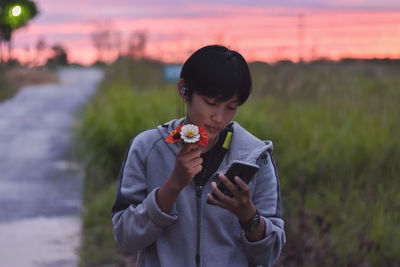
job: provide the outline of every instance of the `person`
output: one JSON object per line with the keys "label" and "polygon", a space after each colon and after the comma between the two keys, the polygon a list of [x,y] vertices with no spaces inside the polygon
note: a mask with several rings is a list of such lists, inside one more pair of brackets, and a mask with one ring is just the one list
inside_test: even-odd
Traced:
{"label": "person", "polygon": [[[186,104],[186,116],[145,131],[133,138],[119,176],[115,203],[112,208],[112,218],[115,241],[123,248],[129,251],[137,251],[137,266],[220,266],[271,266],[277,261],[285,242],[284,222],[281,217],[281,204],[279,183],[274,161],[271,155],[273,144],[269,141],[262,141],[251,134],[237,123],[232,121],[238,109],[249,97],[252,83],[248,64],[239,53],[220,45],[210,45],[199,49],[188,58],[182,68],[177,88],[180,96]],[[204,147],[198,143],[187,143],[177,142],[172,144],[165,141],[178,126],[190,124],[201,126],[208,135],[208,142]],[[259,169],[247,185],[240,177],[235,177],[236,185],[223,174],[235,159],[257,165]],[[225,185],[232,195],[226,195],[216,186],[219,181]]]}

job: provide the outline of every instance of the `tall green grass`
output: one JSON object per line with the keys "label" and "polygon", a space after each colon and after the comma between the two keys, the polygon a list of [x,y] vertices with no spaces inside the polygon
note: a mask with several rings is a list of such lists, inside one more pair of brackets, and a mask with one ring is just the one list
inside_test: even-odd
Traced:
{"label": "tall green grass", "polygon": [[[281,176],[282,194],[288,241],[281,263],[294,262],[299,266],[393,266],[398,266],[400,255],[397,248],[400,244],[399,218],[400,199],[397,189],[400,185],[398,180],[400,168],[400,141],[399,109],[400,95],[398,87],[400,81],[398,65],[388,65],[369,62],[351,62],[350,64],[334,63],[277,66],[273,67],[264,66],[265,77],[257,85],[255,93],[261,96],[266,95],[268,100],[253,101],[251,108],[242,110],[236,119],[258,136],[271,138],[275,141],[277,161]],[[253,74],[257,72],[262,65],[253,70]],[[254,116],[256,110],[263,115]],[[255,79],[262,79],[256,75]]]}
{"label": "tall green grass", "polygon": [[[278,64],[273,66],[259,62],[250,64],[254,82],[253,97],[241,107],[235,119],[259,138],[273,140],[275,148],[273,155],[277,163],[281,186],[287,242],[278,265],[287,266],[397,266],[400,261],[400,228],[398,224],[400,220],[400,195],[396,192],[399,187],[400,160],[399,89],[398,65],[375,62],[317,62],[310,64]],[[131,137],[140,132],[176,117],[177,98],[174,86],[162,83],[161,76],[162,65],[155,62],[136,62],[124,61],[115,63],[109,70],[99,92],[87,108],[77,135],[87,172],[85,194],[84,240],[82,250],[82,266],[97,266],[124,265],[124,258],[112,239],[110,211],[114,197],[116,178]]]}
{"label": "tall green grass", "polygon": [[17,93],[17,89],[18,89],[16,85],[11,83],[10,82],[7,78],[6,75],[6,73],[8,69],[9,68],[3,65],[0,65],[0,102],[10,98]]}
{"label": "tall green grass", "polygon": [[144,61],[136,62],[120,60],[106,72],[105,78],[97,94],[87,106],[81,120],[75,130],[75,137],[76,149],[85,165],[86,174],[84,196],[84,209],[83,214],[84,218],[83,237],[81,253],[81,266],[103,266],[124,265],[125,258],[122,251],[118,249],[112,237],[111,208],[115,197],[116,179],[131,139],[137,134],[147,129],[155,127],[161,123],[174,118],[176,114],[177,100],[174,89],[175,85],[163,83],[161,77],[162,67],[160,63]]}

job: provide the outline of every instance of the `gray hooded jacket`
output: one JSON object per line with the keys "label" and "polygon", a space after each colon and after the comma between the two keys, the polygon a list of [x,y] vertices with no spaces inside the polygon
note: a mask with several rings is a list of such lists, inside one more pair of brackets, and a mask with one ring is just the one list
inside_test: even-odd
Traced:
{"label": "gray hooded jacket", "polygon": [[248,242],[235,215],[224,209],[206,203],[206,194],[212,192],[210,183],[218,179],[213,175],[200,191],[193,181],[181,191],[172,209],[168,214],[161,211],[156,202],[155,191],[162,186],[173,171],[176,155],[183,145],[166,143],[165,138],[184,120],[179,118],[155,129],[148,130],[136,136],[132,141],[118,181],[117,198],[113,208],[114,237],[121,247],[130,251],[138,251],[138,266],[192,267],[201,266],[207,267],[224,266],[271,266],[278,258],[285,242],[284,223],[281,217],[280,189],[275,166],[270,154],[272,150],[272,143],[268,141],[264,142],[253,136],[238,124],[233,122],[233,133],[230,146],[216,173],[225,172],[233,160],[240,160],[257,164],[260,168],[249,184],[252,200],[266,224],[265,238],[256,242]]}

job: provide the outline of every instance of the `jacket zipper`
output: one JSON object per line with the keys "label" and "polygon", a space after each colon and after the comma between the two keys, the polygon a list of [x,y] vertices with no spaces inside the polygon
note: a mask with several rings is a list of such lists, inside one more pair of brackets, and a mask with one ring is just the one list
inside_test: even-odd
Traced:
{"label": "jacket zipper", "polygon": [[197,186],[196,187],[196,193],[197,199],[196,203],[197,209],[196,213],[197,216],[196,221],[197,219],[196,231],[197,229],[196,236],[196,266],[200,266],[200,233],[201,229],[200,225],[201,221],[201,215],[200,217],[201,211],[201,197],[203,188],[204,187],[199,185]]}

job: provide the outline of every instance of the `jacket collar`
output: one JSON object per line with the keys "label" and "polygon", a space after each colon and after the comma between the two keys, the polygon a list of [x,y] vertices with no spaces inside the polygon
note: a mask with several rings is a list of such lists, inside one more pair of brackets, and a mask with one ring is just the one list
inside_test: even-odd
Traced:
{"label": "jacket collar", "polygon": [[[263,141],[254,136],[236,122],[233,122],[233,133],[229,149],[226,155],[226,160],[222,162],[227,164],[234,160],[239,160],[251,163],[256,164],[258,158],[264,153],[268,151],[270,152],[274,149],[271,141]],[[185,118],[181,118],[179,119],[175,119],[157,127],[159,132],[164,139],[176,128],[183,123]],[[177,154],[183,145],[180,143],[171,144],[165,143],[170,150],[175,154]]]}
{"label": "jacket collar", "polygon": [[256,137],[250,133],[236,122],[233,122],[233,134],[229,150],[227,154],[227,161],[230,162],[234,160],[239,160],[251,163],[256,164],[258,158],[265,152],[273,150],[272,141],[263,141]]}

